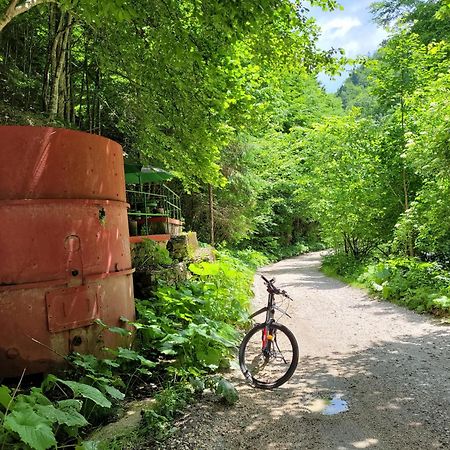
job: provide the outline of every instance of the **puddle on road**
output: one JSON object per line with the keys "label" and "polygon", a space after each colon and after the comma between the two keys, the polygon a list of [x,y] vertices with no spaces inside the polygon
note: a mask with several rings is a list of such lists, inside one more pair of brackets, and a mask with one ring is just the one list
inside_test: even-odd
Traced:
{"label": "puddle on road", "polygon": [[345,412],[349,410],[348,402],[347,402],[341,398],[341,394],[336,394],[330,399],[325,399],[321,398],[313,400],[311,403],[306,406],[309,411],[313,413],[318,413],[324,415],[334,415],[339,414]]}
{"label": "puddle on road", "polygon": [[332,415],[341,413],[345,412],[349,410],[348,404],[346,401],[342,400],[340,395],[336,394],[335,394],[331,400],[329,400],[329,402],[327,406],[322,412],[323,415]]}

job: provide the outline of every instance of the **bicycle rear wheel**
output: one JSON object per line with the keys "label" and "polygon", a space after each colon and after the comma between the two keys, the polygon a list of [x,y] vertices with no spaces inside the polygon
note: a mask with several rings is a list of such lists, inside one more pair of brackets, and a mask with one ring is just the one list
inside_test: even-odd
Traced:
{"label": "bicycle rear wheel", "polygon": [[255,326],[246,334],[239,348],[239,359],[240,367],[244,375],[255,387],[263,389],[272,389],[280,386],[290,379],[294,372],[298,363],[299,353],[298,344],[295,337],[291,331],[283,325],[277,323],[269,324],[263,323]]}

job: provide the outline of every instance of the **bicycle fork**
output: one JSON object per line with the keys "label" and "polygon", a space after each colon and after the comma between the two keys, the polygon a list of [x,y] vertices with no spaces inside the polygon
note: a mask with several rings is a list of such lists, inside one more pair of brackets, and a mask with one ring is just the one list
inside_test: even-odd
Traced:
{"label": "bicycle fork", "polygon": [[274,341],[275,336],[270,328],[270,325],[268,325],[263,328],[262,333],[262,351],[263,355],[267,358],[269,358],[271,350],[272,345]]}
{"label": "bicycle fork", "polygon": [[[262,335],[262,353],[267,361],[270,357],[272,351],[278,355],[282,359],[285,364],[289,364],[288,363],[278,345],[276,337],[276,330],[271,330],[269,325],[263,328]],[[271,349],[275,346],[274,350]]]}

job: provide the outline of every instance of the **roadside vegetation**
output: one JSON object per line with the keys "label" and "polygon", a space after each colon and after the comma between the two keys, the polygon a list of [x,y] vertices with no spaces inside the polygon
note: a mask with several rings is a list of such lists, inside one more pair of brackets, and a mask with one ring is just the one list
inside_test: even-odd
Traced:
{"label": "roadside vegetation", "polygon": [[430,313],[437,316],[448,318],[450,314],[450,272],[447,267],[437,262],[429,262],[423,261],[418,258],[396,257],[387,258],[383,257],[375,258],[356,259],[344,254],[332,254],[324,257],[322,269],[327,274],[338,278],[353,285],[366,288],[375,296],[408,308],[420,313]]}
{"label": "roadside vegetation", "polygon": [[[109,350],[111,357],[100,360],[91,355],[74,354],[69,357],[70,369],[59,376],[47,375],[39,387],[23,386],[21,381],[15,386],[0,388],[0,415],[3,425],[0,429],[0,442],[5,449],[23,446],[39,450],[72,444],[79,449],[108,448],[145,448],[167,437],[173,430],[172,422],[183,408],[206,389],[212,390],[219,400],[232,405],[237,399],[237,392],[231,384],[216,373],[228,368],[248,318],[247,312],[252,293],[251,288],[254,270],[226,253],[218,253],[216,262],[203,262],[190,265],[191,279],[175,286],[161,284],[149,299],[136,299],[137,321],[131,324],[134,328],[133,343],[130,347]],[[142,425],[133,437],[134,443],[130,443],[130,435],[116,437],[114,442],[82,442],[86,430],[119,417],[124,407],[125,400],[153,397],[155,401],[142,412]],[[247,252],[247,259],[255,267],[262,259],[261,255]],[[125,328],[108,328],[109,332],[128,333]],[[99,322],[99,328],[107,328]]]}
{"label": "roadside vegetation", "polygon": [[381,298],[406,306],[419,312],[427,312],[448,317],[450,313],[449,293],[450,265],[448,214],[449,163],[448,152],[449,130],[448,74],[449,70],[448,1],[399,2],[392,9],[393,2],[387,1],[373,4],[373,15],[380,23],[391,27],[391,34],[374,56],[354,70],[338,93],[345,108],[344,115],[333,115],[307,132],[303,155],[305,161],[298,191],[311,215],[321,225],[321,235],[336,251],[324,261],[325,270],[364,285]]}

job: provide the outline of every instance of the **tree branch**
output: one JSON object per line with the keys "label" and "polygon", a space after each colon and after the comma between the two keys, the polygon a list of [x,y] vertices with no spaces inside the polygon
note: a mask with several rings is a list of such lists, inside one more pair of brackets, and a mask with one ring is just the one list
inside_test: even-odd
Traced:
{"label": "tree branch", "polygon": [[19,0],[11,0],[11,1],[5,12],[0,17],[0,32],[16,17],[21,14],[40,4],[47,3],[57,3],[57,0],[26,0],[19,4]]}

